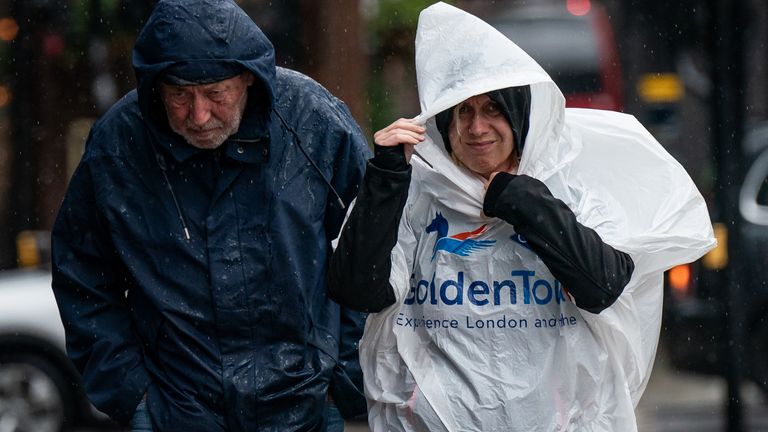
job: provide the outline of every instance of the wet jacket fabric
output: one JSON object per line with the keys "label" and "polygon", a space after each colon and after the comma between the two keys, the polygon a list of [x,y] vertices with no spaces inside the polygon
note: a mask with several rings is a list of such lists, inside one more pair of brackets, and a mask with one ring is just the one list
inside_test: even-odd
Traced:
{"label": "wet jacket fabric", "polygon": [[[81,162],[74,175],[53,229],[54,288],[66,332],[68,354],[81,372],[87,394],[96,407],[126,425],[144,394],[155,430],[256,431],[319,431],[329,392],[344,415],[357,415],[366,412],[356,348],[364,317],[336,305],[325,296],[326,261],[345,214],[344,208],[356,195],[368,154],[366,142],[345,105],[311,79],[294,71],[275,67],[273,47],[249,17],[232,2],[209,0],[160,1],[134,47],[134,64],[138,87],[121,99],[93,127]],[[170,66],[213,60],[238,64],[256,75],[239,130],[215,151],[193,148],[170,129],[155,88],[156,77]]]}
{"label": "wet jacket fabric", "polygon": [[[355,284],[328,287],[345,304],[370,311],[360,345],[360,357],[369,409],[369,425],[373,431],[581,431],[604,432],[637,430],[634,410],[649,380],[660,332],[664,271],[674,265],[695,260],[715,245],[706,204],[687,173],[632,116],[614,112],[565,108],[563,95],[541,66],[506,37],[476,17],[441,2],[421,11],[416,38],[416,68],[421,112],[414,120],[426,126],[425,140],[415,146],[410,169],[385,156],[391,164],[380,163],[379,153],[369,165],[365,180],[332,258],[330,278]],[[484,179],[452,161],[434,117],[470,97],[522,85],[530,87],[530,116],[517,173],[496,176],[486,192]],[[344,262],[363,263],[355,233],[367,217],[379,229],[380,237],[359,241],[370,249],[391,249],[389,257],[370,253],[372,266],[390,265],[388,276],[359,265],[354,275],[347,275]],[[392,286],[371,296],[360,294],[375,286]]]}

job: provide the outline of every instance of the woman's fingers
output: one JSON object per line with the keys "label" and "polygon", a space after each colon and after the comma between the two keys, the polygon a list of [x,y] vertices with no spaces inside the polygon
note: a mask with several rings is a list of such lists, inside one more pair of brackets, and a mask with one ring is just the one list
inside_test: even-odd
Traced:
{"label": "woman's fingers", "polygon": [[377,145],[386,146],[395,146],[399,144],[407,144],[414,145],[424,141],[426,129],[422,126],[409,119],[400,119],[374,134],[374,141]]}

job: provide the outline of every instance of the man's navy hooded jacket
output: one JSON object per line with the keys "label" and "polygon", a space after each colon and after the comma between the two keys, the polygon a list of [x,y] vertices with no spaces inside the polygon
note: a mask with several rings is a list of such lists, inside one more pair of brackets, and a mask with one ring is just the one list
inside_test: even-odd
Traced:
{"label": "man's navy hooded jacket", "polygon": [[[114,105],[93,127],[81,162],[73,177],[53,230],[54,277],[53,287],[66,330],[68,354],[82,373],[86,391],[95,406],[125,425],[145,393],[155,430],[235,431],[319,429],[328,389],[345,415],[365,413],[365,401],[358,385],[361,381],[355,346],[362,331],[362,317],[341,309],[325,297],[325,276],[331,241],[337,234],[345,214],[336,194],[346,205],[355,197],[369,152],[364,138],[345,105],[312,80],[296,72],[275,67],[273,46],[249,17],[232,2],[211,0],[160,1],[136,43],[133,61],[139,87]],[[239,131],[216,150],[199,150],[171,131],[155,86],[158,76],[171,66],[214,60],[239,64],[256,76]]]}

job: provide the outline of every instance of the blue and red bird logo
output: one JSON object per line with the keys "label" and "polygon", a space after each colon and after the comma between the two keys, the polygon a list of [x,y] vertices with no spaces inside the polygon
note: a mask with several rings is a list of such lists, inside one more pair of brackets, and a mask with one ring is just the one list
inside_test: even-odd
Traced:
{"label": "blue and red bird logo", "polygon": [[492,246],[497,241],[493,240],[479,240],[476,238],[486,232],[488,228],[485,224],[472,231],[464,232],[448,236],[449,224],[439,211],[436,216],[426,228],[426,233],[437,232],[437,239],[433,251],[432,259],[433,261],[438,250],[442,250],[455,255],[464,256],[468,256],[475,251]]}

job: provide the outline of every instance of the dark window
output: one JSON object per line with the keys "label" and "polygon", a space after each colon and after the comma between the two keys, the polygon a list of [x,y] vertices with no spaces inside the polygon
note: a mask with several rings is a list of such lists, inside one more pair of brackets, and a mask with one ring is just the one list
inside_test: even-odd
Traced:
{"label": "dark window", "polygon": [[550,17],[532,18],[515,18],[492,20],[488,22],[510,39],[537,61],[552,78],[564,94],[601,92],[602,88],[598,46],[595,34],[587,18],[573,17],[554,18]]}

